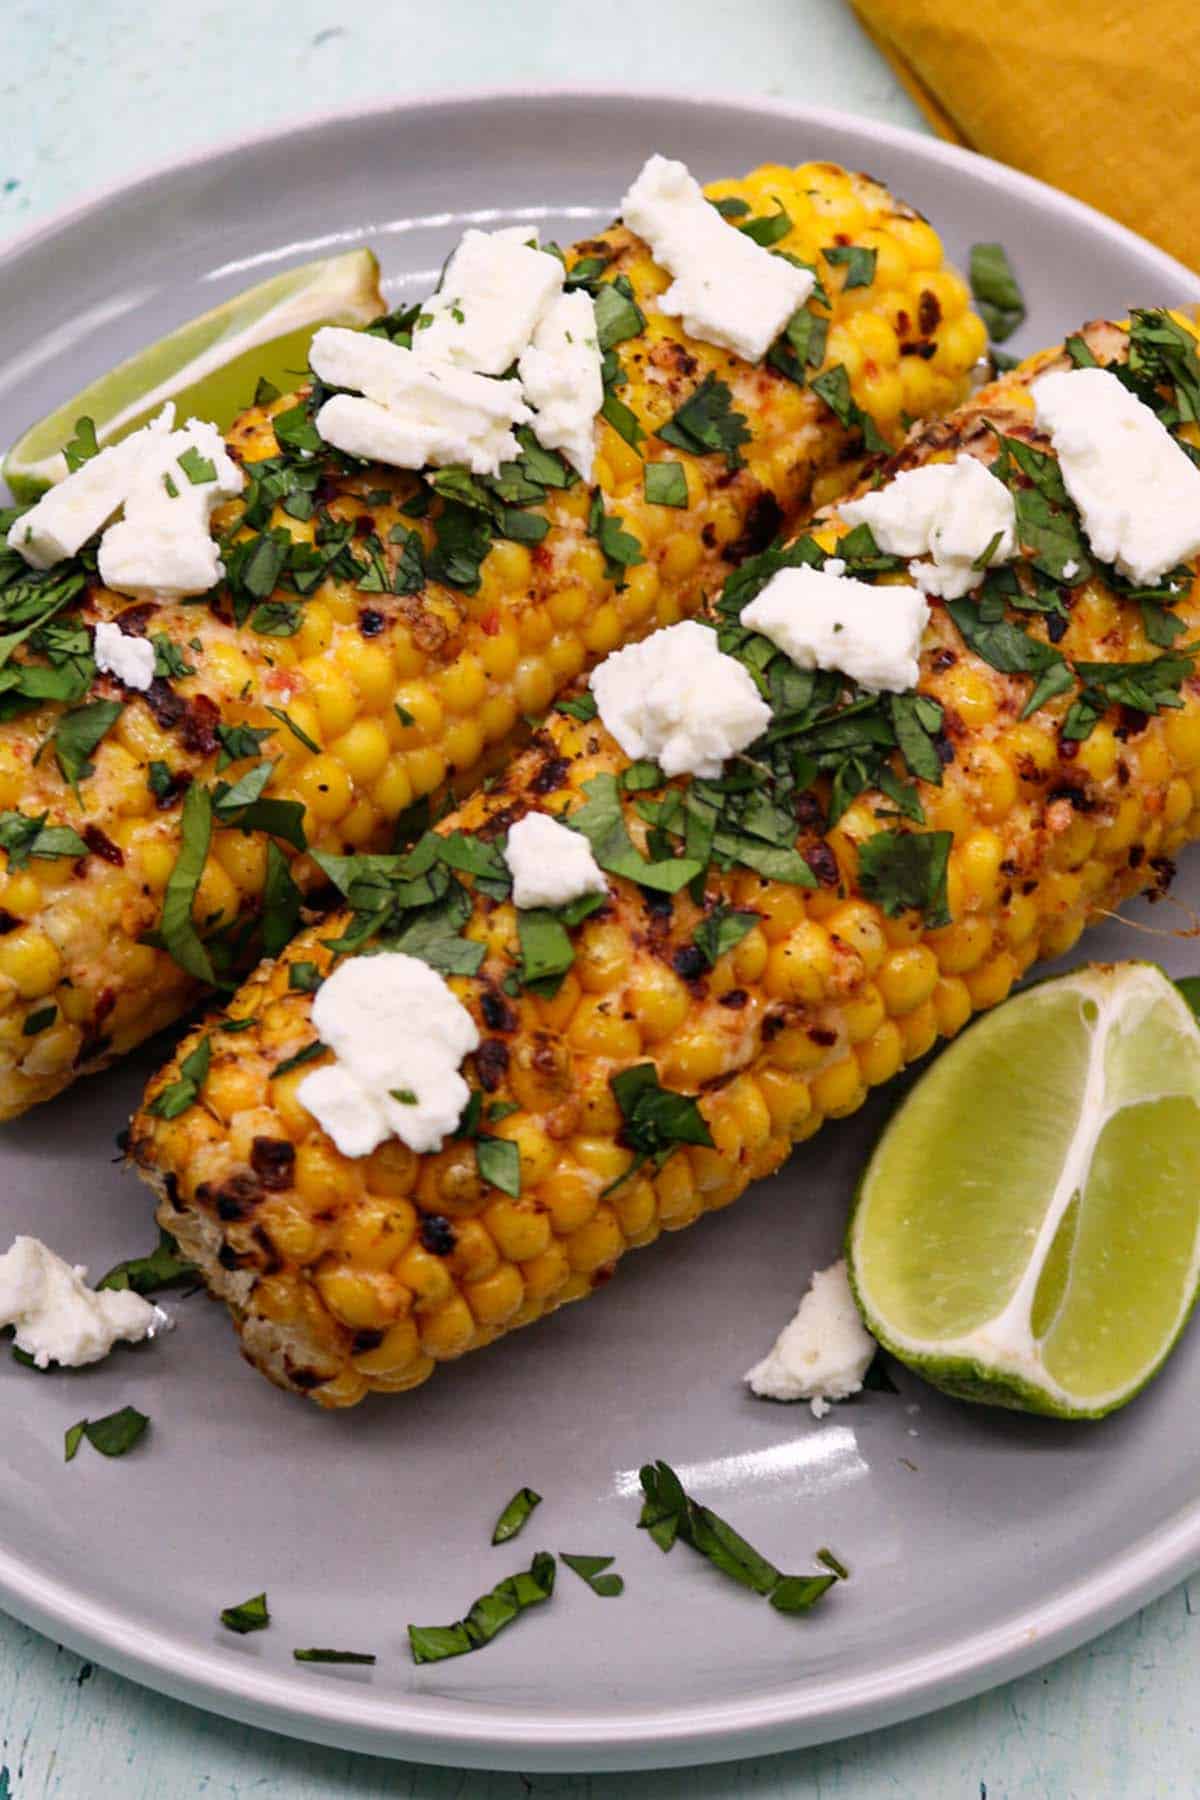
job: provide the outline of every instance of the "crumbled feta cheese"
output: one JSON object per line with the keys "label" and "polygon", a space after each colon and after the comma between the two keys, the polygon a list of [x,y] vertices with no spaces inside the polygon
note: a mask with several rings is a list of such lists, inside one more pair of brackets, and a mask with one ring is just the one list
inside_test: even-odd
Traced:
{"label": "crumbled feta cheese", "polygon": [[984,554],[988,568],[1011,559],[1017,551],[1015,508],[1010,491],[976,458],[960,451],[954,463],[937,463],[901,473],[881,488],[839,508],[848,525],[868,524],[880,549],[887,554],[918,559],[929,555],[931,561],[912,560],[908,574],[925,592],[949,599],[962,597],[981,581]]}
{"label": "crumbled feta cheese", "polygon": [[1131,581],[1138,585],[1156,584],[1168,570],[1200,553],[1200,472],[1153,411],[1105,368],[1082,368],[1045,374],[1031,386],[1037,424],[1047,432],[1057,455],[1066,489],[1079,511],[1085,535],[1099,561],[1112,564]]}
{"label": "crumbled feta cheese", "polygon": [[526,398],[536,410],[532,430],[546,449],[561,451],[586,482],[591,480],[594,455],[595,419],[603,403],[602,358],[598,343],[593,300],[579,289],[556,299],[540,322],[532,339],[519,358],[519,374]]}
{"label": "crumbled feta cheese", "polygon": [[437,1151],[457,1125],[470,1094],[460,1070],[464,1057],[479,1046],[479,1032],[470,1014],[440,975],[420,959],[395,951],[347,959],[323,983],[312,1002],[312,1020],[319,1039],[335,1053],[335,1064],[312,1071],[297,1087],[297,1096],[348,1157],[366,1156],[388,1137],[396,1136],[418,1153]]}
{"label": "crumbled feta cheese", "polygon": [[[212,424],[192,418],[184,428],[159,437],[141,456],[124,501],[122,520],[107,529],[99,547],[98,570],[101,580],[111,589],[136,597],[176,598],[207,592],[225,573],[211,530],[211,516],[218,503],[239,493],[244,485],[243,473],[229,455],[221,435]],[[190,466],[212,465],[213,478],[196,480],[187,474]]]}
{"label": "crumbled feta cheese", "polygon": [[148,639],[123,635],[119,624],[101,621],[95,626],[93,652],[97,668],[101,673],[110,673],[127,687],[143,692],[148,690],[154,677],[155,651]]}
{"label": "crumbled feta cheese", "polygon": [[915,686],[919,672],[918,657],[930,610],[923,594],[913,587],[894,585],[874,586],[852,578],[830,574],[828,563],[823,571],[805,565],[778,571],[740,614],[742,624],[768,638],[800,668],[840,671],[869,691],[905,692]]}
{"label": "crumbled feta cheese", "polygon": [[529,813],[509,829],[504,857],[513,879],[512,903],[518,908],[560,907],[587,894],[607,892],[607,881],[596,863],[588,839],[544,813]]}
{"label": "crumbled feta cheese", "polygon": [[850,1288],[844,1259],[815,1274],[794,1318],[784,1328],[767,1356],[746,1373],[745,1379],[756,1396],[782,1401],[809,1400],[814,1417],[823,1417],[831,1403],[858,1392],[878,1346],[862,1325]]}
{"label": "crumbled feta cheese", "polygon": [[448,263],[437,294],[425,303],[412,336],[413,354],[425,364],[449,363],[461,369],[491,376],[501,376],[528,346],[536,326],[562,288],[565,268],[559,259],[528,244],[535,233],[531,227],[517,226],[491,232],[467,230]]}
{"label": "crumbled feta cheese", "polygon": [[355,389],[363,398],[338,393],[324,403],[314,421],[321,438],[347,453],[409,470],[429,465],[466,464],[474,474],[496,474],[502,462],[520,454],[512,427],[531,421],[518,382],[497,380],[449,365],[424,364],[409,350],[373,336],[339,327],[322,327],[315,335],[310,353],[311,366],[320,379],[333,387]]}
{"label": "crumbled feta cheese", "polygon": [[794,312],[806,301],[814,288],[814,276],[759,245],[720,217],[684,164],[655,154],[649,159],[620,205],[624,223],[647,242],[656,261],[676,279],[657,302],[662,313],[681,317],[686,331],[701,341],[724,347],[751,361],[760,361]]}
{"label": "crumbled feta cheese", "polygon": [[753,742],[769,724],[771,713],[746,669],[738,661],[718,650],[716,632],[694,621],[684,621],[610,655],[591,673],[590,684],[602,722],[628,757],[655,759],[667,777],[687,773],[707,778],[718,777],[725,759]]}
{"label": "crumbled feta cheese", "polygon": [[83,545],[110,521],[122,505],[141,459],[172,431],[175,413],[173,403],[168,402],[153,421],[118,444],[105,448],[51,488],[10,529],[6,542],[33,567],[41,571],[75,555]]}
{"label": "crumbled feta cheese", "polygon": [[70,1265],[35,1237],[17,1236],[8,1252],[0,1257],[0,1325],[15,1327],[15,1344],[44,1369],[53,1361],[67,1368],[94,1363],[105,1357],[117,1341],[138,1342],[168,1325],[166,1313],[129,1289],[96,1291],[86,1285],[86,1267]]}
{"label": "crumbled feta cheese", "polygon": [[1079,574],[1079,563],[1072,558],[1064,563],[1062,569],[1062,576],[1065,581],[1070,582]]}

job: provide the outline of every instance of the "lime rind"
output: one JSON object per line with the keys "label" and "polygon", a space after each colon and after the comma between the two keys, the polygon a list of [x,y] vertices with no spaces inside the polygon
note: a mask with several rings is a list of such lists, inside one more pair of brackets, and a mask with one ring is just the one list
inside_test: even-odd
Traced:
{"label": "lime rind", "polygon": [[[72,437],[77,418],[91,417],[101,444],[114,441],[143,423],[170,398],[224,430],[253,394],[256,374],[287,385],[297,369],[303,369],[312,332],[321,324],[366,325],[387,309],[380,290],[377,259],[369,249],[361,248],[282,271],[191,320],[106,373],[24,432],[5,457],[2,473],[18,503],[31,502],[68,472],[61,447]],[[235,366],[243,373],[238,384],[222,378]]]}
{"label": "lime rind", "polygon": [[[1073,1295],[1080,1195],[1086,1207],[1098,1146],[1141,1107],[1169,1114],[1186,1169],[1192,1166],[1192,1138],[1200,1144],[1200,1030],[1184,997],[1153,964],[1131,964],[1083,969],[1036,985],[998,1011],[979,1020],[937,1062],[893,1117],[860,1183],[845,1242],[851,1282],[867,1327],[890,1352],[932,1384],[961,1399],[1067,1418],[1099,1418],[1128,1402],[1160,1370],[1190,1317],[1200,1279],[1200,1205],[1181,1198],[1194,1185],[1176,1169],[1176,1216],[1153,1213],[1155,1181],[1161,1189],[1165,1176],[1141,1168],[1127,1190],[1149,1232],[1166,1230],[1170,1255],[1152,1314],[1143,1319],[1122,1293],[1125,1320],[1141,1327],[1147,1349],[1136,1367],[1106,1387],[1064,1384],[1047,1364],[1046,1350],[1067,1307],[1079,1351],[1080,1308],[1088,1325],[1085,1282]],[[940,1115],[929,1103],[928,1083],[940,1082],[944,1102],[956,1093],[962,1105],[988,1107],[988,1094],[972,1093],[970,1079],[990,1036],[1028,1025],[1028,1064],[1038,1067],[1043,1020],[1064,1003],[1078,1005],[1080,1027],[1089,1034],[1087,1068],[1074,1119],[1061,1122],[1068,1139],[1048,1203],[1043,1189],[1037,1231],[1020,1249],[1021,1275],[993,1311],[962,1330],[923,1335],[903,1327],[904,1286],[921,1238],[890,1255],[886,1219],[902,1217],[906,1156],[896,1149],[910,1133],[917,1148],[906,1161],[921,1163],[921,1140],[913,1125],[912,1108],[924,1106],[924,1127]],[[1034,1311],[1056,1245],[1067,1266],[1051,1273],[1057,1285],[1053,1306],[1043,1306],[1039,1337],[1032,1331]],[[1120,1320],[1120,1307],[1112,1307],[1094,1324],[1098,1345]],[[1077,1209],[1073,1240],[1065,1250],[1059,1234],[1073,1204]],[[960,1192],[970,1192],[972,1169],[959,1169]],[[1151,1238],[1150,1245],[1150,1268],[1160,1245]],[[899,1265],[900,1288],[887,1285]],[[876,1203],[887,1181],[894,1184],[882,1202]]]}

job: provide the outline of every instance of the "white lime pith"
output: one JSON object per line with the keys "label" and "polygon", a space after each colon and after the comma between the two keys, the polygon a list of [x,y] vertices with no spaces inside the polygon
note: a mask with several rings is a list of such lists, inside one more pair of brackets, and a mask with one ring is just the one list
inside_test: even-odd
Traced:
{"label": "white lime pith", "polygon": [[168,399],[176,399],[180,419],[195,414],[225,430],[239,411],[251,402],[259,376],[286,390],[296,385],[297,373],[305,368],[311,334],[320,324],[365,325],[385,311],[374,254],[365,247],[283,271],[185,324],[111,370],[24,432],[5,457],[3,473],[16,501],[31,501],[68,472],[62,448],[72,438],[78,418],[91,417],[101,444],[116,440],[146,421]]}
{"label": "white lime pith", "polygon": [[846,1243],[851,1277],[867,1328],[904,1362],[937,1386],[966,1398],[1069,1417],[1099,1417],[1128,1401],[1160,1367],[1188,1317],[1200,1276],[1200,1027],[1178,989],[1151,964],[1085,967],[1030,989],[977,1022],[927,1071],[886,1128],[861,1184]]}

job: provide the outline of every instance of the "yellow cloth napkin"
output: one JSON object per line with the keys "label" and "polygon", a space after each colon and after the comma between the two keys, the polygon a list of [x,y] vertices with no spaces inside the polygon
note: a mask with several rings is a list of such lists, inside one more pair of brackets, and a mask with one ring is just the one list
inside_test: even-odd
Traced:
{"label": "yellow cloth napkin", "polygon": [[1033,174],[1103,210],[1193,267],[1200,270],[1200,131],[1195,120],[1200,89],[1200,0],[983,0],[850,0],[861,22],[940,135]]}

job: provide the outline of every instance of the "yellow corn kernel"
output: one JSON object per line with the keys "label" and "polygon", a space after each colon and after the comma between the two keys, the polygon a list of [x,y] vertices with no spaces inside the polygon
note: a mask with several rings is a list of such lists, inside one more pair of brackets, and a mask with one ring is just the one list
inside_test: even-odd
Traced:
{"label": "yellow corn kernel", "polygon": [[22,999],[31,1000],[48,993],[57,985],[61,972],[61,959],[53,942],[45,933],[27,924],[0,938],[0,974],[12,981]]}
{"label": "yellow corn kernel", "polygon": [[404,1318],[389,1326],[380,1342],[375,1348],[353,1357],[353,1367],[363,1375],[369,1377],[383,1377],[408,1369],[420,1355],[420,1343],[416,1323],[410,1318]]}
{"label": "yellow corn kernel", "polygon": [[353,797],[350,777],[344,767],[332,755],[323,754],[312,758],[296,773],[294,784],[297,795],[313,818],[321,823],[331,823],[342,817],[350,805]]}
{"label": "yellow corn kernel", "polygon": [[904,1043],[905,1060],[911,1062],[926,1054],[937,1039],[937,1014],[932,997],[896,1021]]}
{"label": "yellow corn kernel", "polygon": [[484,732],[481,724],[477,718],[459,718],[450,723],[445,733],[443,746],[447,764],[451,771],[462,771],[472,768],[482,755],[484,747]]}
{"label": "yellow corn kernel", "polygon": [[756,1077],[775,1129],[791,1139],[799,1126],[812,1110],[812,1100],[808,1084],[802,1077],[780,1069],[767,1068],[758,1070]]}
{"label": "yellow corn kernel", "polygon": [[558,1153],[553,1142],[535,1120],[519,1113],[497,1122],[493,1135],[516,1144],[519,1154],[522,1191],[527,1193],[548,1177],[555,1165]]}
{"label": "yellow corn kernel", "polygon": [[861,1103],[865,1089],[856,1058],[852,1054],[816,1074],[810,1083],[813,1103],[818,1112],[829,1117],[841,1117],[854,1110]]}
{"label": "yellow corn kernel", "polygon": [[409,751],[407,757],[407,770],[414,795],[419,797],[434,792],[444,781],[446,774],[446,762],[441,752],[431,746]]}
{"label": "yellow corn kernel", "polygon": [[[295,646],[302,658],[322,656],[330,647],[334,634],[334,622],[329,609],[321,600],[313,598],[302,608],[300,626],[294,640]],[[213,653],[210,648],[209,657],[210,665]]]}
{"label": "yellow corn kernel", "polygon": [[349,776],[358,787],[367,787],[379,777],[388,762],[391,747],[387,731],[379,719],[367,717],[359,719],[340,737],[329,745],[329,754],[343,764]]}
{"label": "yellow corn kernel", "polygon": [[966,1024],[972,1013],[972,1004],[970,991],[964,981],[955,977],[943,977],[936,985],[932,998],[938,1033],[944,1037],[952,1037]]}
{"label": "yellow corn kernel", "polygon": [[1120,750],[1120,745],[1111,726],[1102,719],[1095,726],[1087,738],[1077,745],[1076,766],[1098,784],[1107,781],[1114,773]]}
{"label": "yellow corn kernel", "polygon": [[[1200,766],[1200,709],[1193,706],[1177,711],[1169,711],[1161,716],[1166,745],[1172,759],[1180,770],[1188,772]],[[1085,745],[1080,745],[1081,754]]]}
{"label": "yellow corn kernel", "polygon": [[951,863],[956,869],[970,898],[982,909],[996,904],[1000,882],[999,867],[1004,855],[1003,841],[995,831],[988,828],[981,828],[973,833],[952,851]]}
{"label": "yellow corn kernel", "polygon": [[313,1212],[318,1212],[347,1197],[351,1181],[344,1161],[331,1143],[323,1138],[314,1138],[300,1144],[296,1153],[293,1180],[294,1189]]}
{"label": "yellow corn kernel", "polygon": [[766,968],[769,952],[768,943],[760,927],[754,926],[735,948],[732,954],[732,967],[739,984],[750,985],[758,982]]}
{"label": "yellow corn kernel", "polygon": [[514,688],[518,704],[523,713],[536,715],[544,712],[549,705],[554,693],[554,682],[553,673],[544,659],[536,657],[525,657],[519,664],[515,675]]}
{"label": "yellow corn kernel", "polygon": [[395,1311],[387,1278],[335,1265],[316,1272],[315,1284],[326,1307],[339,1321],[355,1330],[382,1329],[392,1321]]}
{"label": "yellow corn kernel", "polygon": [[598,995],[586,995],[581,1000],[567,1031],[567,1040],[579,1052],[620,1062],[636,1060],[641,1047],[637,1024],[631,1019],[625,1018],[618,1002],[609,997]]}
{"label": "yellow corn kernel", "polygon": [[622,982],[629,968],[631,949],[627,933],[619,924],[603,921],[592,921],[584,925],[577,941],[574,967],[581,985],[587,993],[602,993]]}
{"label": "yellow corn kernel", "polygon": [[909,1012],[924,1002],[932,992],[939,975],[937,958],[927,945],[919,943],[893,950],[878,972],[877,981],[889,1016],[897,1017]]}
{"label": "yellow corn kernel", "polygon": [[514,1315],[524,1299],[524,1287],[520,1271],[511,1263],[501,1262],[491,1274],[481,1280],[466,1284],[463,1291],[474,1318],[481,1325],[502,1325]]}
{"label": "yellow corn kernel", "polygon": [[887,1016],[884,999],[877,985],[873,983],[865,983],[842,1003],[842,1014],[847,1040],[852,1046],[868,1040]]}
{"label": "yellow corn kernel", "polygon": [[313,657],[304,660],[297,668],[306,681],[307,697],[315,710],[323,733],[329,738],[340,736],[354,721],[359,709],[358,697],[352,684],[335,662],[323,657]]}
{"label": "yellow corn kernel", "polygon": [[443,702],[450,712],[460,714],[472,712],[477,708],[487,690],[487,676],[481,659],[470,652],[463,652],[443,672],[440,685]]}
{"label": "yellow corn kernel", "polygon": [[692,1002],[686,984],[665,964],[647,959],[638,963],[629,980],[626,998],[642,1037],[646,1043],[656,1043],[680,1027],[688,1014]]}
{"label": "yellow corn kernel", "polygon": [[698,537],[690,532],[677,532],[667,539],[661,554],[660,565],[662,575],[671,583],[679,583],[695,572],[703,555],[703,547]]}
{"label": "yellow corn kernel", "polygon": [[507,540],[495,540],[483,566],[482,596],[490,601],[508,599],[527,588],[532,576],[532,562],[529,550],[523,545]]}
{"label": "yellow corn kernel", "polygon": [[957,922],[930,934],[929,945],[934,952],[941,970],[947,973],[961,973],[976,966],[987,953],[991,946],[993,933],[990,919],[979,915],[966,915]]}
{"label": "yellow corn kernel", "polygon": [[402,753],[390,757],[371,790],[371,800],[385,818],[396,818],[411,805],[413,800],[413,787],[407,764],[407,759]]}
{"label": "yellow corn kernel", "polygon": [[[545,1182],[539,1192],[539,1199],[549,1212],[555,1237],[566,1237],[586,1223],[594,1214],[598,1201],[598,1186],[580,1171],[569,1166],[559,1166]],[[626,1156],[617,1170],[618,1175],[628,1160]]]}
{"label": "yellow corn kernel", "polygon": [[1162,816],[1164,825],[1169,829],[1179,826],[1188,818],[1193,806],[1193,797],[1189,782],[1182,776],[1176,776],[1168,785]]}
{"label": "yellow corn kernel", "polygon": [[443,1305],[420,1316],[420,1344],[424,1353],[437,1360],[450,1360],[465,1353],[472,1345],[475,1337],[475,1320],[465,1299],[460,1294],[453,1294]]}
{"label": "yellow corn kernel", "polygon": [[833,941],[843,944],[861,959],[865,973],[870,976],[876,971],[886,954],[887,942],[877,909],[864,900],[850,900],[836,904],[824,921],[825,927]]}
{"label": "yellow corn kernel", "polygon": [[790,1071],[811,1071],[828,1060],[830,1049],[827,1033],[819,1027],[815,1035],[810,1027],[787,1027],[770,1038],[769,1045],[770,1060],[778,1067]]}
{"label": "yellow corn kernel", "polygon": [[270,1206],[260,1209],[260,1221],[276,1251],[286,1261],[298,1266],[309,1264],[320,1248],[321,1236],[312,1220],[298,1207],[283,1201],[273,1199]]}
{"label": "yellow corn kernel", "polygon": [[786,940],[774,944],[769,956],[763,982],[770,997],[794,1004],[811,1004],[820,1000],[826,992],[833,970],[834,952],[828,932],[816,921],[806,920],[795,927]]}
{"label": "yellow corn kernel", "polygon": [[904,1042],[900,1027],[893,1019],[885,1019],[869,1037],[856,1045],[855,1054],[863,1082],[873,1086],[888,1081],[902,1066],[904,1059]]}
{"label": "yellow corn kernel", "polygon": [[[402,748],[410,749],[435,741],[442,731],[445,716],[442,704],[427,682],[415,681],[401,686],[396,695],[393,715],[396,719],[397,739]],[[413,722],[408,725],[404,724],[405,715]]]}
{"label": "yellow corn kernel", "polygon": [[365,1201],[345,1215],[339,1226],[337,1241],[342,1254],[351,1265],[374,1271],[390,1270],[414,1241],[418,1225],[417,1209],[406,1198],[368,1195]]}
{"label": "yellow corn kernel", "polygon": [[578,1273],[590,1273],[616,1261],[625,1246],[619,1222],[613,1209],[606,1201],[598,1205],[592,1218],[566,1239],[564,1247],[571,1269]]}
{"label": "yellow corn kernel", "polygon": [[720,1038],[700,1024],[683,1029],[665,1045],[662,1052],[667,1084],[686,1090],[698,1088],[723,1073],[726,1065],[726,1049]]}
{"label": "yellow corn kernel", "polygon": [[1019,972],[1014,958],[1009,952],[1003,951],[979,967],[967,973],[964,977],[974,1008],[978,1010],[993,1006],[1006,998]]}
{"label": "yellow corn kernel", "polygon": [[396,1261],[393,1267],[393,1276],[412,1294],[414,1310],[421,1312],[430,1311],[445,1303],[454,1291],[454,1281],[445,1259],[427,1251],[416,1241]]}
{"label": "yellow corn kernel", "polygon": [[681,1153],[668,1160],[655,1178],[660,1222],[665,1229],[672,1230],[683,1229],[697,1218],[703,1209],[703,1196],[696,1184],[689,1158]]}
{"label": "yellow corn kernel", "polygon": [[261,1087],[258,1071],[234,1060],[214,1060],[201,1091],[206,1103],[227,1122],[237,1113],[255,1106],[259,1100]]}

